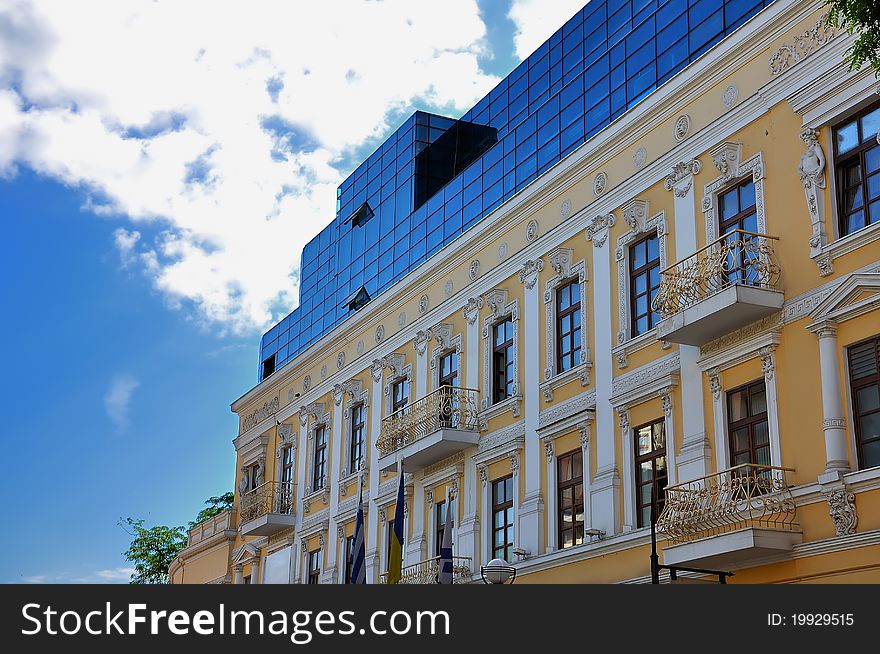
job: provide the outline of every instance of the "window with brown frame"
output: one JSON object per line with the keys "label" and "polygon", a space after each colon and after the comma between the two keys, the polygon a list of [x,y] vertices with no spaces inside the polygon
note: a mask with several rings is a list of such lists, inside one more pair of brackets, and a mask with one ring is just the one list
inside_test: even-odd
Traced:
{"label": "window with brown frame", "polygon": [[458,387],[458,357],[457,352],[453,350],[445,353],[440,356],[439,361],[440,371],[439,369],[438,387],[446,386]]}
{"label": "window with brown frame", "polygon": [[846,236],[868,225],[880,221],[880,144],[877,140],[877,134],[880,127],[880,106],[874,105],[834,127],[834,158],[837,186],[837,202],[840,237]]}
{"label": "window with brown frame", "polygon": [[653,329],[659,319],[652,309],[652,303],[660,285],[660,273],[661,269],[660,258],[659,238],[655,234],[644,238],[629,247],[630,289],[630,320],[631,336],[634,337]]}
{"label": "window with brown frame", "polygon": [[[457,351],[452,350],[443,354],[439,358],[438,388],[456,388],[458,385],[459,364]],[[455,410],[454,393],[452,394],[453,403],[449,403],[445,401],[442,404],[443,412],[440,418],[442,427],[453,428],[457,426],[457,414]]]}
{"label": "window with brown frame", "polygon": [[[751,235],[758,232],[757,225],[756,193],[753,179],[750,177],[718,196],[719,216],[719,233],[723,235],[730,234],[725,240],[732,244],[753,239]],[[723,268],[729,284],[746,284],[758,281],[752,266],[747,259],[753,255],[746,253],[744,247],[731,245]],[[730,233],[736,230],[741,230],[751,233],[749,234]]]}
{"label": "window with brown frame", "polygon": [[581,292],[580,283],[576,280],[571,280],[556,291],[556,310],[557,372],[560,373],[570,370],[580,364],[581,354],[581,315]]}
{"label": "window with brown frame", "polygon": [[444,537],[447,503],[445,500],[435,504],[435,548],[434,550],[435,556],[439,556]]}
{"label": "window with brown frame", "polygon": [[771,466],[769,431],[765,383],[763,379],[727,392],[728,427],[731,467],[746,464],[764,465]]}
{"label": "window with brown frame", "polygon": [[557,506],[558,516],[557,520],[558,528],[558,548],[562,549],[583,543],[584,529],[583,463],[582,450],[577,450],[557,457],[557,473],[558,499]]}
{"label": "window with brown frame", "polygon": [[282,450],[281,455],[281,483],[288,484],[292,482],[294,477],[295,461],[295,451],[293,447],[287,444]]}
{"label": "window with brown frame", "polygon": [[352,406],[350,416],[351,424],[351,428],[349,450],[349,474],[352,474],[360,470],[363,462],[364,448],[365,408],[363,402]]}
{"label": "window with brown frame", "polygon": [[307,583],[311,585],[315,585],[319,584],[320,572],[320,560],[322,549],[318,549],[309,552],[308,557],[308,579]]}
{"label": "window with brown frame", "polygon": [[409,399],[409,380],[405,376],[394,381],[391,388],[391,412],[394,413],[406,407]]}
{"label": "window with brown frame", "polygon": [[664,503],[664,490],[668,481],[668,477],[665,441],[665,421],[661,419],[633,429],[634,439],[636,501],[638,527],[645,527],[651,524],[652,501],[656,519],[661,513]]}
{"label": "window with brown frame", "polygon": [[492,481],[492,558],[499,558],[509,562],[512,560],[514,517],[513,512],[513,476],[509,476]]}
{"label": "window with brown frame", "polygon": [[511,318],[507,317],[495,324],[492,329],[493,340],[492,367],[493,382],[492,399],[493,404],[500,402],[512,396],[514,380],[513,370],[514,366],[513,351],[513,323]]}
{"label": "window with brown frame", "polygon": [[312,491],[316,491],[324,488],[326,481],[327,441],[327,432],[326,425],[319,425],[315,430],[314,436],[313,477]]}
{"label": "window with brown frame", "polygon": [[344,584],[351,584],[351,577],[352,559],[354,547],[354,536],[347,536],[345,542],[345,553]]}
{"label": "window with brown frame", "polygon": [[853,406],[853,411],[859,468],[864,469],[880,465],[880,337],[876,337],[868,341],[848,347],[849,369]]}

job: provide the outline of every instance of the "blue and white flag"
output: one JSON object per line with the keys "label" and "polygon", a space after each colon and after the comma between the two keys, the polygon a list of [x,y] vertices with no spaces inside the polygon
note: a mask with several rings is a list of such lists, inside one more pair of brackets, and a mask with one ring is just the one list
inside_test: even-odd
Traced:
{"label": "blue and white flag", "polygon": [[364,516],[362,498],[362,489],[359,479],[359,498],[355,529],[354,534],[354,539],[350,556],[351,558],[349,567],[351,572],[349,583],[354,584],[366,584],[365,551],[364,524]]}
{"label": "blue and white flag", "polygon": [[447,500],[446,511],[446,516],[442,542],[440,549],[438,582],[441,584],[453,584],[453,578],[452,538],[452,527],[451,518],[453,511],[451,498]]}

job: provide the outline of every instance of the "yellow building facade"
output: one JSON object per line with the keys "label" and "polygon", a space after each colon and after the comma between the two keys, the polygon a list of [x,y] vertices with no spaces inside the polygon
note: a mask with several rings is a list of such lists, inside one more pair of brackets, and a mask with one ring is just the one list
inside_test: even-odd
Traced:
{"label": "yellow building facade", "polygon": [[[850,73],[844,57],[854,38],[824,25],[822,2],[776,0],[422,265],[231,404],[238,417],[235,508],[195,535],[168,571],[172,583],[343,583],[362,478],[368,583],[381,583],[388,561],[389,524],[395,513],[398,462],[405,473],[404,582],[433,583],[446,508],[453,510],[456,582],[480,581],[480,566],[497,557],[517,568],[516,583],[649,583],[652,512],[661,564],[733,573],[726,583],[880,582],[880,177],[880,86],[869,68]],[[715,580],[712,575],[684,571],[677,576]]]}

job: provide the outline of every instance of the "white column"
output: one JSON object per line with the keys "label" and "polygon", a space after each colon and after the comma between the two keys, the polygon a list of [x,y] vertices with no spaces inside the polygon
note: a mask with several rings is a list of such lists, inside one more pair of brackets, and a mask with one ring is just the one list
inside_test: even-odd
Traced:
{"label": "white column", "polygon": [[541,375],[539,355],[540,351],[540,312],[542,305],[538,284],[539,274],[544,266],[543,259],[525,261],[519,277],[525,288],[523,353],[524,369],[524,421],[525,427],[524,462],[525,487],[521,507],[519,501],[518,469],[514,471],[514,508],[515,520],[514,531],[516,547],[524,549],[534,555],[540,551],[544,509],[540,483],[541,445],[537,432],[540,403],[540,386]]}
{"label": "white column", "polygon": [[250,565],[250,583],[255,584],[259,583],[257,575],[258,563],[257,559],[254,559]]}
{"label": "white column", "polygon": [[[591,481],[592,475],[590,442],[591,420],[580,424],[580,437],[582,452],[583,476],[584,518],[584,530],[593,528],[591,500]],[[584,534],[584,541],[587,541],[586,534]]]}
{"label": "white column", "polygon": [[759,349],[762,365],[762,370],[764,374],[768,421],[768,434],[770,442],[771,458],[771,465],[782,466],[782,462],[778,416],[777,387],[774,373],[775,365],[775,357],[774,352],[777,346],[773,345]]}
{"label": "white column", "polygon": [[[477,467],[471,455],[465,455],[463,487],[460,494],[463,500],[463,514],[460,529],[457,530],[458,544],[458,551],[461,556],[469,557],[473,560],[472,571],[477,570],[481,564],[479,543],[480,535],[480,526],[477,505]],[[467,320],[465,350],[465,387],[472,389],[479,389],[479,358],[480,338],[479,313],[483,303],[483,297],[470,298],[462,313]]]}
{"label": "white column", "polygon": [[423,471],[415,471],[412,476],[413,490],[412,509],[408,516],[412,523],[412,537],[406,552],[405,565],[411,565],[427,558],[427,541],[424,518],[425,512],[425,493],[422,481]]}
{"label": "white column", "polygon": [[819,344],[821,385],[823,413],[823,428],[825,440],[826,460],[826,473],[839,474],[850,470],[846,443],[847,439],[842,401],[842,393],[840,385],[837,334],[837,325],[831,322],[825,322],[810,328],[818,336]]}
{"label": "white column", "polygon": [[426,530],[427,538],[427,558],[431,558],[440,555],[436,548],[436,536],[437,528],[436,521],[435,500],[432,489],[425,489],[425,506],[427,514],[427,526]]}
{"label": "white column", "polygon": [[481,466],[479,470],[479,474],[481,489],[481,528],[482,536],[480,540],[481,561],[486,564],[492,559],[491,552],[491,545],[490,541],[492,533],[490,520],[491,520],[490,502],[491,486],[488,477],[488,470],[486,466]]}
{"label": "white column", "polygon": [[413,341],[417,356],[416,369],[415,392],[415,396],[410,399],[410,403],[416,400],[423,398],[427,395],[427,382],[429,373],[428,362],[428,345],[431,338],[431,330],[420,330],[415,337]]}
{"label": "white column", "polygon": [[612,304],[611,291],[610,246],[606,247],[610,230],[616,219],[612,213],[607,215],[595,217],[588,227],[586,237],[593,242],[593,300],[592,307],[595,343],[594,368],[596,379],[596,474],[592,484],[590,498],[593,527],[602,530],[609,536],[620,531],[620,475],[616,458],[616,432],[613,408],[610,401],[613,381],[611,348],[614,342],[611,323]]}
{"label": "white column", "polygon": [[371,372],[373,382],[370,400],[370,429],[367,441],[368,453],[369,505],[366,517],[366,570],[368,583],[378,583],[381,570],[377,570],[377,565],[379,561],[377,552],[381,551],[383,541],[380,538],[379,512],[376,502],[381,474],[378,467],[378,449],[376,445],[381,432],[383,405],[383,391],[384,363],[380,360],[375,360],[372,365]]}
{"label": "white column", "polygon": [[623,531],[630,531],[636,527],[635,495],[635,469],[633,436],[631,431],[628,407],[624,405],[617,408],[622,447],[623,488],[624,506]]}
{"label": "white column", "polygon": [[548,437],[544,441],[547,464],[547,499],[546,503],[547,513],[547,527],[546,552],[549,553],[556,551],[558,543],[558,528],[557,521],[558,517],[557,498],[557,461],[555,451],[555,445],[553,439]]}
{"label": "white column", "polygon": [[[711,368],[707,373],[713,400],[713,419],[715,443],[715,463],[717,471],[725,470],[730,467],[729,446],[727,432],[725,398],[720,377],[720,371],[716,368]],[[686,480],[697,479],[694,477],[686,477],[682,474],[682,479]],[[682,391],[684,396],[684,385]]]}
{"label": "white column", "polygon": [[331,433],[331,454],[326,468],[327,472],[326,484],[330,491],[329,521],[327,550],[326,554],[327,570],[327,578],[331,580],[335,578],[335,570],[341,563],[337,561],[337,549],[338,539],[331,536],[336,532],[337,524],[334,516],[337,514],[339,501],[339,474],[342,452],[342,444],[345,439],[344,431],[347,423],[343,419],[343,394],[340,387],[334,390],[334,402]]}
{"label": "white column", "polygon": [[[679,349],[682,400],[683,434],[681,453],[679,461],[679,475],[682,480],[699,479],[709,473],[710,447],[706,434],[703,404],[703,378],[697,362],[700,357],[699,347],[680,344]],[[697,251],[695,198],[694,188],[695,176],[702,168],[699,160],[678,163],[666,181],[666,189],[674,192],[675,255],[677,260],[681,260]]]}
{"label": "white column", "polygon": [[241,585],[243,580],[243,570],[241,565],[236,565],[234,569],[234,584]]}
{"label": "white column", "polygon": [[673,403],[673,387],[668,387],[661,390],[659,394],[661,399],[664,416],[664,425],[666,444],[667,473],[668,477],[667,484],[671,486],[677,483],[676,451],[675,444],[674,416]]}
{"label": "white column", "polygon": [[304,413],[301,413],[300,424],[301,428],[298,432],[294,433],[292,437],[297,443],[297,464],[296,481],[297,479],[295,504],[296,514],[295,526],[297,533],[302,524],[303,519],[302,502],[305,496],[306,490],[310,485],[310,481],[307,477],[308,473],[307,456],[309,449],[308,445],[309,441],[308,436],[309,432],[307,418]]}

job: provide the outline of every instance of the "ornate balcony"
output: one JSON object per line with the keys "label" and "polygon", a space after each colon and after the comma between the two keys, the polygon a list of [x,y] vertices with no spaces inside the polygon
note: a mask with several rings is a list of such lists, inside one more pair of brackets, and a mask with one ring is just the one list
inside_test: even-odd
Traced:
{"label": "ornate balcony", "polygon": [[241,536],[249,535],[258,536],[268,536],[293,526],[295,522],[295,506],[296,485],[291,482],[268,481],[248,492],[242,497],[241,506]]}
{"label": "ornate balcony", "polygon": [[[438,556],[407,566],[402,569],[400,584],[434,584],[439,583],[439,563],[440,557]],[[468,557],[457,557],[453,556],[453,583],[468,583],[471,579],[471,570],[472,560]],[[380,575],[381,583],[387,583],[387,572]]]}
{"label": "ornate balcony", "polygon": [[672,543],[664,549],[664,564],[669,565],[726,565],[789,550],[803,538],[796,520],[796,507],[785,474],[792,469],[752,464],[743,464],[702,478],[666,488],[664,507],[656,523],[657,531],[667,537]]}
{"label": "ornate balcony", "polygon": [[662,271],[660,287],[652,303],[653,308],[662,318],[658,325],[658,339],[699,346],[778,311],[783,305],[783,293],[778,285],[780,273],[771,242],[778,237],[734,229],[695,253]]}
{"label": "ornate balcony", "polygon": [[381,435],[376,443],[380,453],[379,464],[381,470],[393,469],[400,459],[405,470],[411,471],[437,462],[477,443],[479,438],[479,395],[476,390],[447,386],[443,386],[427,396],[418,400],[383,419]]}

